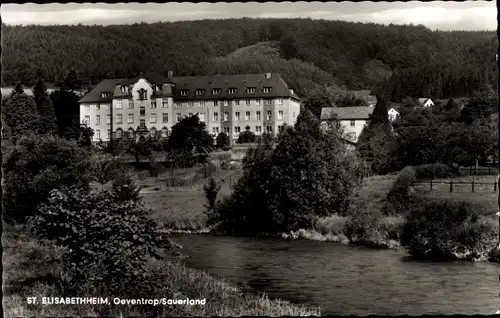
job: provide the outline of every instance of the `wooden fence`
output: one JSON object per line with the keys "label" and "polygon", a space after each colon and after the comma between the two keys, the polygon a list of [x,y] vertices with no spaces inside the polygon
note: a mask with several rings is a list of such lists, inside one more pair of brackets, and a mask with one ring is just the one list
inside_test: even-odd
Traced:
{"label": "wooden fence", "polygon": [[464,176],[471,176],[476,175],[474,176],[483,175],[496,175],[500,172],[499,171],[497,167],[460,167],[459,170],[461,175]]}
{"label": "wooden fence", "polygon": [[459,187],[462,189],[470,189],[466,192],[476,192],[479,190],[491,189],[492,192],[496,192],[498,188],[498,184],[496,180],[493,182],[476,182],[473,180],[470,182],[464,182],[449,180],[451,181],[445,181],[423,180],[412,182],[412,186],[425,185],[427,186],[429,191],[437,190],[437,188],[444,188],[440,185],[445,185],[448,192],[453,192],[457,190],[457,185],[465,185],[468,187]]}

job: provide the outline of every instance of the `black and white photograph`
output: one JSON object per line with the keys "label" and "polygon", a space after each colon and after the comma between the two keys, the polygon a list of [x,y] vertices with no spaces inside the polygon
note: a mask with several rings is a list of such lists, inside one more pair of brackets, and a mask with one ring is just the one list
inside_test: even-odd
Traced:
{"label": "black and white photograph", "polygon": [[493,1],[375,2],[303,2],[11,3],[1,4],[1,99],[3,316],[7,317],[192,317],[291,316],[500,314],[499,238],[500,206],[497,4]]}

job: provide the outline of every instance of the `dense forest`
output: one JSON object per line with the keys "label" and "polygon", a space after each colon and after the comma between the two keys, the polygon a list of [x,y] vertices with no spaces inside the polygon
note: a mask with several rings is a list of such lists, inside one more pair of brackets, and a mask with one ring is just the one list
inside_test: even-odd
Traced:
{"label": "dense forest", "polygon": [[456,31],[451,32],[433,31],[421,25],[384,25],[307,19],[242,19],[187,21],[182,22],[103,26],[2,26],[3,44],[3,85],[12,85],[18,81],[31,86],[40,77],[55,84],[63,80],[70,70],[75,70],[85,85],[94,84],[103,78],[131,76],[140,72],[153,70],[160,73],[173,70],[176,76],[227,74],[278,71],[290,85],[303,95],[312,90],[325,86],[337,89],[370,89],[383,79],[392,76],[394,84],[391,100],[398,101],[407,96],[441,98],[467,96],[484,84],[490,84],[497,89],[497,74],[495,58],[499,43],[494,31],[480,31],[476,32]]}

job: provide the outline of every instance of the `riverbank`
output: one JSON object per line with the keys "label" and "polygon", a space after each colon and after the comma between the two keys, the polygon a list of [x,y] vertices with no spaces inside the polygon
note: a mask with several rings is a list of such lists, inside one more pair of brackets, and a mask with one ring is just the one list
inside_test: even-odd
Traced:
{"label": "riverbank", "polygon": [[[60,250],[46,243],[44,244],[27,235],[20,229],[4,231],[2,239],[4,248],[3,258],[4,274],[4,312],[6,317],[33,316],[142,316],[146,315],[165,316],[253,316],[257,315],[272,316],[299,316],[320,315],[320,309],[311,309],[295,305],[287,301],[276,299],[270,299],[265,295],[244,294],[240,289],[225,281],[211,276],[201,271],[189,268],[179,262],[176,258],[171,256],[162,261],[154,260],[148,261],[148,276],[138,284],[151,289],[150,295],[157,298],[164,297],[179,299],[206,299],[206,305],[181,305],[152,308],[109,305],[50,305],[44,306],[27,304],[26,297],[63,296],[70,296],[64,289],[64,278]],[[128,298],[137,298],[137,295],[127,295]],[[102,295],[102,297],[113,297],[113,295]]]}

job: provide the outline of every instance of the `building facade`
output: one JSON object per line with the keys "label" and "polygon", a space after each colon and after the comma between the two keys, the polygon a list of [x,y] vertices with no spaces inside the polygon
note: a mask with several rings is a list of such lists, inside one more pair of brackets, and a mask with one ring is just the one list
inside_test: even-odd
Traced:
{"label": "building facade", "polygon": [[324,129],[328,129],[333,125],[338,123],[342,128],[346,139],[356,144],[363,130],[370,122],[370,116],[374,109],[373,107],[363,106],[359,107],[323,107],[321,113],[321,124]]}
{"label": "building facade", "polygon": [[293,126],[300,111],[300,98],[288,87],[279,74],[273,73],[260,74],[187,77],[174,77],[170,71],[167,76],[151,73],[128,79],[108,79],[101,82],[80,100],[80,120],[90,126],[94,131],[94,141],[109,141],[111,137],[137,139],[152,137],[159,138],[167,138],[173,126],[183,118],[197,114],[201,121],[205,122],[208,132],[215,136],[224,131],[233,141],[237,139],[240,133],[248,130],[259,136],[266,132],[276,136],[285,124]]}

